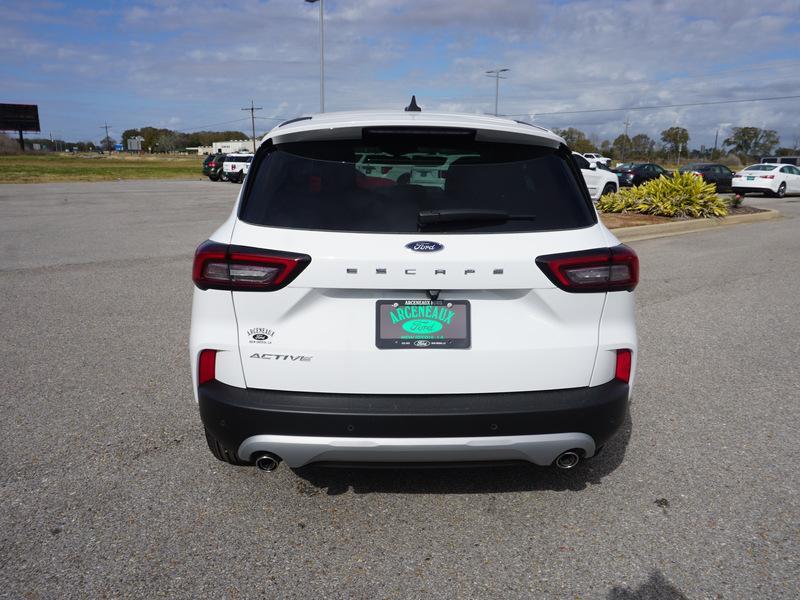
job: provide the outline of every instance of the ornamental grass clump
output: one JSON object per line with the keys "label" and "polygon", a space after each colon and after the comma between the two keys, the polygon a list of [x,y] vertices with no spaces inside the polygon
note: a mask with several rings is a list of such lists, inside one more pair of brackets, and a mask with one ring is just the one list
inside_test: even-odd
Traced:
{"label": "ornamental grass clump", "polygon": [[680,218],[699,218],[722,217],[728,215],[728,204],[716,194],[715,185],[704,182],[702,178],[690,173],[676,173],[671,177],[662,177],[631,188],[622,188],[618,192],[601,197],[597,204],[598,211],[609,213],[630,212],[651,215]]}

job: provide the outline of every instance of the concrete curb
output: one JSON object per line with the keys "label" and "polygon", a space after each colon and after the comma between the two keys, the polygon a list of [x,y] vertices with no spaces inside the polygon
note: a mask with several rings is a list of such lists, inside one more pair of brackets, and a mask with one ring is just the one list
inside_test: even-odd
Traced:
{"label": "concrete curb", "polygon": [[684,234],[746,223],[764,221],[781,217],[781,213],[773,209],[762,209],[766,212],[738,215],[717,219],[713,218],[672,222],[612,229],[611,232],[622,242],[636,241]]}

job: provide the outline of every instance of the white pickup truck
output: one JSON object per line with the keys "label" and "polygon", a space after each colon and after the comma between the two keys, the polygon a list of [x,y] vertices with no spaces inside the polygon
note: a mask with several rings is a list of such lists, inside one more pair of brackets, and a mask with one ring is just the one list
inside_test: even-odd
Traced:
{"label": "white pickup truck", "polygon": [[611,159],[603,156],[597,153],[584,153],[583,156],[591,163],[596,163],[594,162],[600,163],[606,165],[610,164]]}
{"label": "white pickup truck", "polygon": [[223,166],[224,176],[228,181],[235,183],[242,183],[247,174],[254,155],[250,153],[234,153],[227,155]]}

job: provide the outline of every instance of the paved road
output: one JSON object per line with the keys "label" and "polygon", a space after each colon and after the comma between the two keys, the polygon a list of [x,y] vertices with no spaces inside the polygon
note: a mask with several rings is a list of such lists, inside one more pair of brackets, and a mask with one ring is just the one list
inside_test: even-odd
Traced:
{"label": "paved road", "polygon": [[207,450],[191,395],[187,361],[191,251],[226,216],[239,186],[197,181],[0,186],[0,316],[2,320],[0,426],[0,596],[46,598],[117,596],[164,597],[537,598],[796,598],[800,593],[798,426],[800,331],[800,199],[747,201],[779,208],[788,218],[633,244],[642,261],[642,282],[638,291],[641,355],[637,386],[628,426],[598,458],[567,474],[538,468],[392,472],[307,469],[296,473],[284,467],[271,474],[219,464]]}

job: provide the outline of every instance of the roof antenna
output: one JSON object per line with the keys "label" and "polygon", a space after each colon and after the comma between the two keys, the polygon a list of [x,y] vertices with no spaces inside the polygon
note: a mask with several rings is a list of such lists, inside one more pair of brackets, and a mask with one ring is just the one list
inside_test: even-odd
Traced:
{"label": "roof antenna", "polygon": [[410,103],[404,110],[407,112],[421,112],[421,108],[417,105],[415,95],[412,95],[412,98]]}

